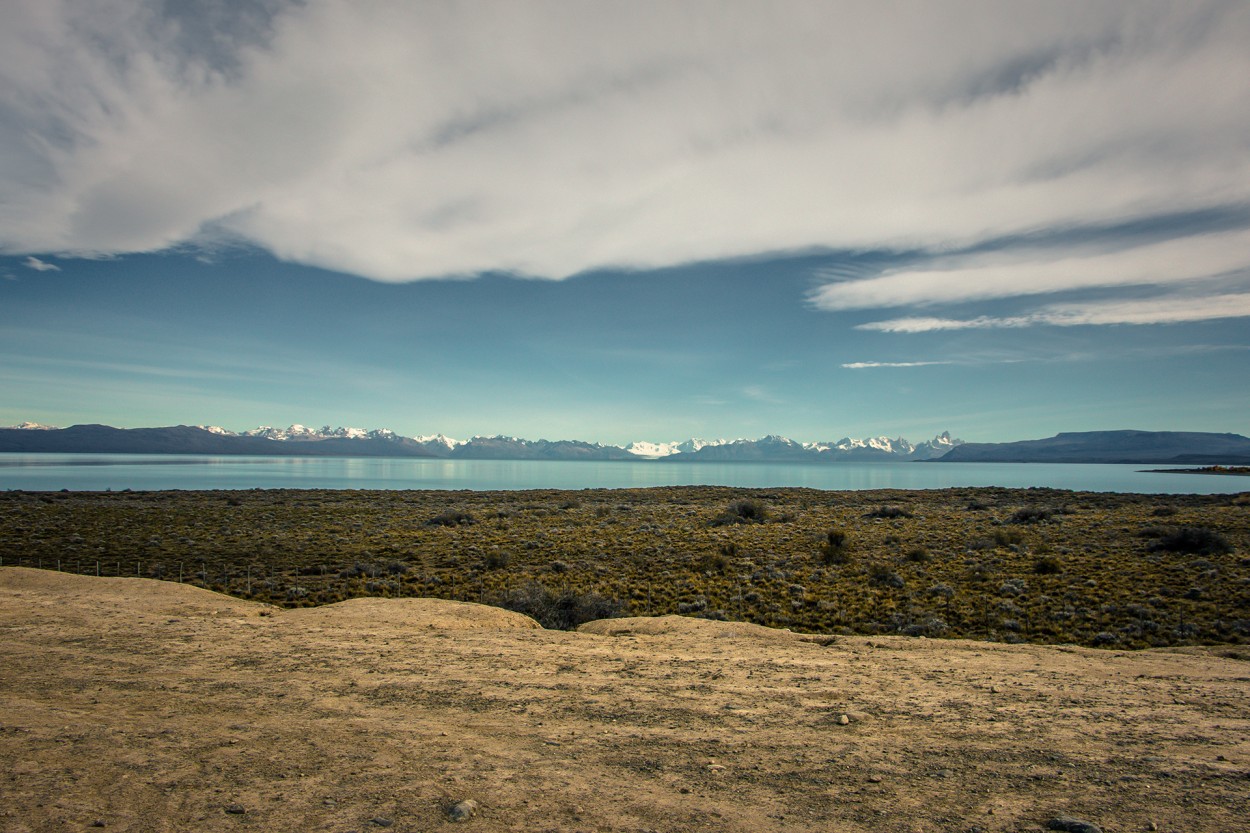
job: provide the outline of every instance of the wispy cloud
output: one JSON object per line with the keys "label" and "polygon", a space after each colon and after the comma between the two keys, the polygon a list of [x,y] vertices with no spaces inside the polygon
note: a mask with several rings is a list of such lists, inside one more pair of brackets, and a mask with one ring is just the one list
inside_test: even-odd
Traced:
{"label": "wispy cloud", "polygon": [[1239,272],[1250,274],[1250,230],[1241,230],[1169,240],[1107,252],[1069,254],[1048,250],[1028,249],[967,257],[952,265],[939,264],[928,268],[901,270],[866,279],[832,283],[814,291],[812,299],[817,308],[839,310],[928,305],[1035,295],[1098,287],[1163,286],[1192,282]]}
{"label": "wispy cloud", "polygon": [[841,367],[847,369],[903,368],[921,367],[952,364],[948,361],[924,361],[902,362],[882,362],[871,361],[867,362],[855,362],[842,364]]}
{"label": "wispy cloud", "polygon": [[[219,4],[16,0],[5,5],[0,33],[0,250],[12,253],[117,253],[158,250],[191,240],[243,239],[290,260],[391,280],[500,269],[558,278],[604,264],[653,265],[817,247],[941,249],[1024,232],[1250,203],[1250,6],[1215,1],[1178,4],[1015,2],[787,3],[783,14],[759,2],[502,2],[451,4],[265,2],[246,15],[224,15]],[[987,273],[898,275],[833,287],[817,301],[829,309],[868,308],[964,295],[984,286]],[[1182,277],[1229,266],[1234,256],[1213,251],[1204,264],[1173,263]],[[1014,276],[1038,293],[1054,278],[1017,267]]]}
{"label": "wispy cloud", "polygon": [[1190,297],[1172,295],[1159,298],[1050,305],[1026,315],[1002,317],[983,316],[967,319],[927,317],[907,317],[857,325],[857,329],[891,333],[917,333],[944,330],[989,329],[1017,328],[1041,325],[1059,326],[1168,324],[1242,317],[1250,317],[1250,293],[1225,293]]}
{"label": "wispy cloud", "polygon": [[53,271],[60,271],[60,268],[54,264],[46,262],[34,256],[28,256],[23,263],[26,267],[40,272]]}
{"label": "wispy cloud", "polygon": [[777,397],[765,387],[760,385],[749,385],[742,388],[740,392],[742,396],[755,402],[770,404],[784,404],[783,400]]}

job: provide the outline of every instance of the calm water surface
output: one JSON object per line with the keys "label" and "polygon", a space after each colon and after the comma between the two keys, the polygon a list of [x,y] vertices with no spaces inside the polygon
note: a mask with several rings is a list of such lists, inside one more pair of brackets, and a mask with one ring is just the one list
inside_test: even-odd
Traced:
{"label": "calm water surface", "polygon": [[745,487],[805,487],[828,490],[931,489],[965,486],[1048,487],[1074,490],[1149,493],[1232,493],[1250,490],[1250,477],[1150,473],[1144,465],[933,463],[869,463],[801,464],[539,461],[433,460],[427,459],[0,453],[0,488],[38,491],[285,488],[499,490],[615,488],[691,485],[715,485]]}

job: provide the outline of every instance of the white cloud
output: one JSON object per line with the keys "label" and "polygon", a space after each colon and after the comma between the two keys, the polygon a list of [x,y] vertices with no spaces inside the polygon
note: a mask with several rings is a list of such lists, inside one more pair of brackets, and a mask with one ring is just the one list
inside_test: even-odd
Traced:
{"label": "white cloud", "polygon": [[[790,2],[782,8],[751,2],[376,4],[326,0],[291,5],[241,35],[169,21],[142,0],[14,0],[0,15],[0,251],[108,253],[155,250],[217,233],[241,236],[288,259],[393,280],[503,268],[557,278],[603,264],[655,265],[809,247],[950,246],[1019,232],[1250,202],[1250,5],[1217,3],[913,2],[873,3]],[[189,36],[200,30],[221,36],[207,46]]]}
{"label": "white cloud", "polygon": [[26,267],[41,272],[50,271],[60,271],[60,267],[42,260],[33,256],[28,256],[23,263]]}
{"label": "white cloud", "polygon": [[1223,293],[1188,297],[1173,295],[1148,299],[1124,300],[1049,305],[1023,316],[1002,317],[982,316],[970,319],[954,319],[930,317],[907,317],[858,325],[857,329],[894,333],[915,333],[946,330],[1014,328],[1041,325],[1061,326],[1166,324],[1245,317],[1250,317],[1250,293]]}
{"label": "white cloud", "polygon": [[1042,294],[1083,288],[1144,285],[1164,285],[1197,281],[1241,271],[1250,272],[1250,230],[1238,230],[1145,244],[1110,252],[1079,253],[1067,255],[1050,250],[1030,250],[974,256],[955,264],[903,270],[865,279],[828,284],[813,293],[813,304],[825,310],[840,310],[939,304]]}
{"label": "white cloud", "polygon": [[956,319],[932,317],[907,317],[857,325],[855,329],[891,333],[915,333],[942,330],[987,329],[996,329],[1009,327],[1028,326],[1036,322],[1030,317],[999,318],[984,316],[979,316],[972,319]]}
{"label": "white cloud", "polygon": [[902,362],[878,362],[871,361],[867,362],[855,362],[842,364],[841,367],[847,369],[901,368],[922,367],[938,365],[947,365],[952,363],[948,361],[924,361]]}

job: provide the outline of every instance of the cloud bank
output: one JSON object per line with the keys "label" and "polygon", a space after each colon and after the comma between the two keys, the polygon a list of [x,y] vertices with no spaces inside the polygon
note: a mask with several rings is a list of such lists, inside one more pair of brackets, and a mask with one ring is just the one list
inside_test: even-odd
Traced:
{"label": "cloud bank", "polygon": [[[243,239],[288,260],[394,281],[502,269],[556,279],[600,266],[651,266],[810,248],[948,250],[1017,234],[1250,203],[1250,4],[1214,2],[790,2],[778,7],[749,1],[380,3],[327,0],[171,4],[133,0],[12,0],[0,10],[0,248],[10,254],[113,254]],[[830,284],[813,301],[829,310],[908,306],[992,295],[1004,283],[1037,294],[1056,287],[1188,281],[1247,267],[1243,233],[1151,252],[1087,254],[1075,272],[1052,259],[890,275]],[[1134,275],[1115,271],[1134,260]]]}

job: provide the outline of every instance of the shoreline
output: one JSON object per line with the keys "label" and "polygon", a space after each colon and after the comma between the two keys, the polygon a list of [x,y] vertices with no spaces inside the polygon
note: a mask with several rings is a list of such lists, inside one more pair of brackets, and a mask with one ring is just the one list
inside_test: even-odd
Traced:
{"label": "shoreline", "polygon": [[1197,468],[1157,469],[1141,470],[1145,473],[1186,474],[1240,476],[1250,476],[1250,466],[1217,466]]}

